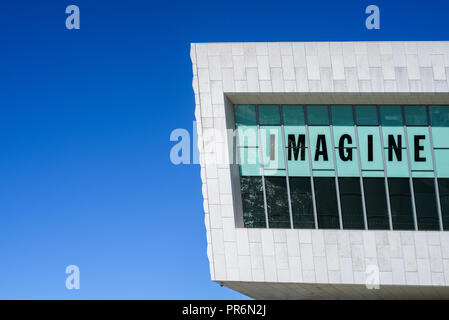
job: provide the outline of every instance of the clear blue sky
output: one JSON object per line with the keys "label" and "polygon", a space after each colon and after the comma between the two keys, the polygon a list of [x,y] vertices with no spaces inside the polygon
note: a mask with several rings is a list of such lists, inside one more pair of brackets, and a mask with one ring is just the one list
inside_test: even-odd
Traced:
{"label": "clear blue sky", "polygon": [[[199,166],[174,166],[169,161],[170,132],[177,127],[191,130],[194,117],[194,97],[191,85],[192,73],[189,51],[191,42],[260,41],[427,40],[448,40],[449,22],[447,0],[412,0],[273,1],[112,1],[4,1],[0,6],[0,298],[45,299],[49,298],[198,299],[238,299],[244,297],[210,281]],[[377,3],[381,12],[381,31],[365,30],[365,7]],[[77,4],[81,12],[81,30],[65,30],[65,6]],[[72,263],[81,268],[81,290],[65,289],[65,267]]]}

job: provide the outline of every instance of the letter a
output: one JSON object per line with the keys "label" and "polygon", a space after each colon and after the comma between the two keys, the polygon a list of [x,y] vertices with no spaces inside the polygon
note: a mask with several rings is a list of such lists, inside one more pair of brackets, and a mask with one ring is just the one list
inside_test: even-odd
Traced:
{"label": "letter a", "polygon": [[377,5],[370,5],[366,8],[365,12],[366,14],[370,14],[366,19],[366,27],[368,30],[375,29],[380,29],[380,11]]}
{"label": "letter a", "polygon": [[170,136],[170,141],[178,141],[178,138],[181,138],[179,142],[172,147],[170,151],[170,159],[173,164],[176,165],[183,163],[184,164],[190,164],[190,135],[188,131],[184,129],[179,128],[174,130],[173,130]]}
{"label": "letter a", "polygon": [[73,29],[80,29],[80,11],[78,6],[74,5],[70,5],[66,7],[66,11],[65,12],[66,14],[70,14],[66,19],[66,28],[70,30]]}
{"label": "letter a", "polygon": [[80,289],[80,271],[78,266],[74,265],[68,265],[66,269],[66,274],[71,274],[66,278],[66,282],[65,284],[67,289],[71,290],[74,289]]}

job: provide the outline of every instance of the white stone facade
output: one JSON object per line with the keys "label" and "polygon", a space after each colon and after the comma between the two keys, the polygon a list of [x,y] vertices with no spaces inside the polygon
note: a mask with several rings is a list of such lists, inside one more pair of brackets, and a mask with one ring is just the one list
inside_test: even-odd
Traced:
{"label": "white stone facade", "polygon": [[[217,155],[228,149],[230,142],[225,134],[225,130],[233,127],[232,105],[238,103],[274,103],[278,104],[291,103],[303,104],[310,103],[406,103],[449,104],[449,42],[322,42],[306,43],[287,42],[283,43],[204,43],[191,45],[191,58],[193,66],[193,87],[195,95],[195,113],[199,138],[201,177],[203,184],[204,206],[211,279],[256,298],[328,298],[351,297],[350,292],[359,297],[404,297],[418,288],[431,287],[429,292],[436,297],[449,297],[449,232],[405,231],[262,229],[239,228],[239,218],[236,213],[235,189],[233,167],[227,156],[224,161],[217,161]],[[391,289],[365,290],[366,268],[369,264],[378,266],[380,273],[380,285]],[[204,136],[214,129],[214,143],[206,145]]]}

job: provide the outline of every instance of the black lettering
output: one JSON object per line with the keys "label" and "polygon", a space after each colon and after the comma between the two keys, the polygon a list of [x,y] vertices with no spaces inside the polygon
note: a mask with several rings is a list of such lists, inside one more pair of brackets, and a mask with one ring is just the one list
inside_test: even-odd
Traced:
{"label": "black lettering", "polygon": [[[344,147],[345,141],[346,139],[349,145],[350,144],[352,143],[352,138],[349,134],[345,134],[341,136],[339,142],[339,155],[342,161],[352,161],[352,149],[350,148],[346,148]],[[344,151],[346,151],[346,155],[345,153]]]}
{"label": "black lettering", "polygon": [[294,160],[298,160],[299,152],[300,148],[301,150],[301,161],[305,160],[305,135],[303,134],[299,134],[298,137],[298,143],[296,143],[295,136],[294,134],[289,134],[288,137],[288,160],[292,160],[292,151],[293,149]]}
{"label": "black lettering", "polygon": [[393,161],[393,150],[395,154],[398,161],[402,161],[402,154],[401,150],[402,146],[402,136],[400,135],[397,136],[398,140],[397,138],[398,143],[396,143],[396,142],[393,135],[388,135],[388,161]]}
{"label": "black lettering", "polygon": [[373,135],[369,135],[367,136],[368,140],[367,142],[368,144],[368,161],[372,162],[373,160]]}
{"label": "black lettering", "polygon": [[315,161],[318,161],[320,156],[322,155],[324,161],[328,161],[328,156],[326,142],[325,135],[321,134],[320,133],[317,137],[317,142],[315,156]]}
{"label": "black lettering", "polygon": [[424,146],[421,146],[420,144],[420,140],[424,140],[425,139],[425,135],[417,135],[415,136],[414,137],[414,146],[415,162],[425,162],[426,160],[426,158],[424,157],[420,157],[420,151],[423,150],[424,150]]}

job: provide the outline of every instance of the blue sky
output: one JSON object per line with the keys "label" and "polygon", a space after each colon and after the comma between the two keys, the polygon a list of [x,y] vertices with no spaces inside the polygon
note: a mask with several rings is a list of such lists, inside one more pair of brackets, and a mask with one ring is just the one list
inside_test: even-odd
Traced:
{"label": "blue sky", "polygon": [[[449,6],[445,0],[412,1],[408,0],[278,1],[99,1],[10,1],[1,4],[0,13],[0,299],[239,299],[245,297],[211,282],[208,263],[199,165],[175,166],[170,163],[169,152],[174,143],[169,141],[170,132],[176,128],[187,128],[191,133],[194,116],[194,101],[189,47],[191,42],[284,41],[448,40],[449,22],[447,15]],[[81,272],[81,290],[65,289],[65,267],[71,264],[79,265]],[[365,29],[365,7],[370,4],[378,4],[381,14],[381,30]],[[81,12],[81,30],[65,29],[65,7],[70,4],[78,5]]]}

